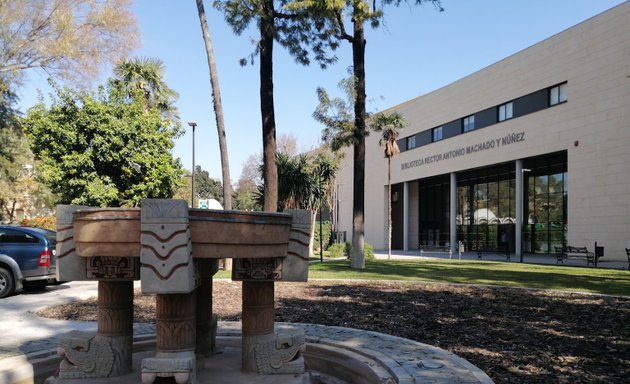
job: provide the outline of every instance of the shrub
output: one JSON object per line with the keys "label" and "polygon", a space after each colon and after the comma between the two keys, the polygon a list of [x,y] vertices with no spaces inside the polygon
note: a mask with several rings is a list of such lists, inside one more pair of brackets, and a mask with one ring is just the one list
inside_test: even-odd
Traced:
{"label": "shrub", "polygon": [[[373,251],[373,246],[368,243],[364,243],[364,250],[363,252],[365,261],[375,261],[376,259],[375,255]],[[345,248],[346,254],[349,258],[351,254],[352,244],[349,242],[345,242]]]}
{"label": "shrub", "polygon": [[51,230],[56,230],[56,218],[53,216],[49,216],[45,217],[38,217],[27,219],[23,219],[20,223],[20,225],[25,226],[43,228]]}
{"label": "shrub", "polygon": [[341,258],[345,256],[345,245],[340,243],[335,243],[328,247],[329,255],[330,257],[337,258]]}
{"label": "shrub", "polygon": [[364,258],[366,262],[369,261],[374,261],[377,259],[376,258],[373,251],[373,246],[367,243],[365,243],[364,246]]}
{"label": "shrub", "polygon": [[[322,244],[325,251],[328,247],[331,235],[331,221],[324,221],[322,224]],[[319,234],[320,226],[319,221],[316,221],[314,231],[314,245],[313,243],[315,249],[319,249],[320,239]]]}

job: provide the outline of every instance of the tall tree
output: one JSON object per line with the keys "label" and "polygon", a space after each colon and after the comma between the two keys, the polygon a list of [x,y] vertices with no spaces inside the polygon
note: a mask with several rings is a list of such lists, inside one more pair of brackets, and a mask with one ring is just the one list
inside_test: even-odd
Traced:
{"label": "tall tree", "polygon": [[[363,235],[363,171],[364,157],[361,166],[357,167],[357,163],[363,158],[357,158],[357,148],[365,148],[364,137],[356,133],[356,95],[355,78],[351,77],[339,81],[338,88],[345,94],[345,98],[331,98],[325,89],[318,87],[317,92],[319,103],[313,115],[315,119],[324,125],[322,136],[323,141],[329,145],[334,152],[338,151],[342,148],[350,146],[354,149],[353,156],[354,173],[353,178],[353,238],[351,252],[351,263],[353,268],[365,268],[363,249],[364,244]],[[360,203],[357,208],[356,192],[360,191]],[[363,135],[369,134],[366,130]],[[357,248],[362,251],[357,253]]]}
{"label": "tall tree", "polygon": [[203,0],[196,0],[197,8],[201,26],[204,42],[206,50],[212,90],[212,96],[219,141],[223,184],[224,208],[228,210],[232,209],[232,195],[229,162],[223,112],[218,76],[212,43],[204,8]]}
{"label": "tall tree", "polygon": [[33,214],[35,209],[45,206],[50,208],[49,191],[35,179],[37,165],[29,146],[28,138],[24,134],[18,120],[19,113],[13,107],[18,100],[9,81],[3,81],[8,76],[0,74],[0,218],[10,222],[14,222],[16,209],[20,208],[25,210],[26,214]]}
{"label": "tall tree", "polygon": [[115,63],[138,45],[138,34],[130,0],[0,0],[0,73],[22,74],[26,69],[40,69],[52,76],[60,76],[67,79],[84,80],[93,78],[104,63]]}
{"label": "tall tree", "polygon": [[[214,4],[224,11],[228,22],[238,35],[253,21],[257,23],[260,31],[260,39],[256,47],[255,53],[259,54],[260,68],[260,98],[263,142],[264,188],[264,198],[263,211],[276,211],[278,204],[278,173],[276,163],[276,131],[273,82],[273,47],[275,39],[286,46],[299,63],[308,63],[308,55],[306,50],[302,48],[304,43],[315,41],[316,45],[325,39],[311,39],[311,37],[320,34],[320,26],[299,14],[286,15],[276,9],[274,0],[217,0]],[[267,314],[265,322],[256,325],[256,330],[243,326],[243,371],[247,372],[256,371],[252,339],[261,334],[270,334],[274,333],[273,316]],[[261,302],[273,302],[274,282],[252,282],[244,281],[243,292],[259,297]],[[260,308],[243,303],[243,318],[260,318]],[[323,58],[324,50],[320,50],[321,56],[315,48],[315,58]],[[284,0],[277,2],[282,5]]]}
{"label": "tall tree", "polygon": [[[377,8],[377,1],[356,0],[341,2],[334,0],[305,0],[297,2],[297,7],[309,9],[313,13],[327,18],[333,27],[335,36],[351,44],[353,61],[354,101],[353,156],[353,218],[352,257],[352,268],[361,269],[365,267],[363,252],[364,244],[364,207],[365,161],[365,140],[368,134],[366,123],[367,116],[366,109],[365,47],[366,49],[365,23],[369,22],[374,27],[378,26],[383,16],[383,11]],[[441,11],[440,0],[414,0],[414,4],[432,3]],[[381,6],[392,4],[397,6],[408,1],[398,0],[381,0]],[[345,23],[347,19],[351,20],[352,28],[347,30]]]}
{"label": "tall tree", "polygon": [[223,193],[224,189],[220,181],[216,179],[211,178],[209,172],[205,170],[198,164],[195,171],[195,191],[199,198],[204,199],[214,199],[218,201],[227,209],[224,204],[224,198]]}
{"label": "tall tree", "polygon": [[251,154],[242,164],[241,174],[237,182],[234,194],[234,209],[247,210],[260,210],[263,208],[258,205],[257,196],[258,190],[257,186],[262,184],[261,177],[259,170],[261,164],[262,156],[259,152],[258,154]]}
{"label": "tall tree", "polygon": [[[278,196],[278,176],[275,164],[276,158],[276,131],[273,80],[273,53],[274,41],[277,41],[288,50],[298,63],[308,66],[311,55],[323,68],[334,62],[335,58],[328,55],[326,47],[336,49],[337,41],[329,32],[329,28],[324,28],[327,19],[311,15],[303,9],[285,7],[287,0],[215,0],[215,7],[224,12],[226,20],[237,34],[241,34],[252,22],[257,23],[260,35],[254,51],[250,56],[251,63],[256,55],[259,59],[261,119],[262,117],[264,181],[264,211],[276,211]],[[248,60],[242,59],[241,64],[246,64]]]}
{"label": "tall tree", "polygon": [[61,203],[107,206],[137,206],[142,198],[171,198],[179,183],[182,172],[179,160],[172,157],[173,140],[181,133],[176,126],[165,126],[161,113],[154,107],[147,111],[143,96],[139,93],[129,101],[119,98],[124,93],[119,83],[111,81],[96,93],[56,88],[56,95],[48,107],[42,101],[28,111],[26,118],[22,119],[22,124],[30,139],[33,152],[42,161],[39,177],[55,193],[59,195]]}
{"label": "tall tree", "polygon": [[379,143],[384,149],[384,155],[388,161],[388,194],[387,218],[388,228],[388,261],[391,257],[392,220],[391,213],[391,158],[400,153],[397,141],[401,129],[405,127],[407,123],[404,118],[400,113],[395,112],[390,114],[380,113],[373,116],[370,120],[371,129],[382,134]]}

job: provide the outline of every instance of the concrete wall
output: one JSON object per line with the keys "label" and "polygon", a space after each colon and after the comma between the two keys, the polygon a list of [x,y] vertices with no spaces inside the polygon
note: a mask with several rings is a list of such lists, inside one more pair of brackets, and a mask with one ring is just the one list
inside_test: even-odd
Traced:
{"label": "concrete wall", "polygon": [[[401,153],[392,160],[392,183],[400,183],[564,150],[568,152],[569,201],[568,206],[569,244],[592,246],[595,240],[606,247],[606,258],[626,259],[624,248],[630,246],[630,1],[614,8],[436,91],[391,108],[402,113],[410,124],[402,132],[401,137],[408,136],[501,104],[516,98],[567,81],[568,102]],[[384,187],[387,183],[387,162],[378,143],[378,135],[372,134],[366,141],[366,240],[377,249],[385,249],[387,244],[383,229],[386,218]],[[351,171],[341,171],[347,192],[342,195],[341,221],[346,225],[348,208],[351,229]],[[479,143],[496,143],[492,148],[449,158],[447,153]],[[416,208],[411,203],[410,223],[410,246],[417,244]],[[501,138],[518,137],[519,141],[501,144]],[[350,150],[345,158],[350,169],[352,154]],[[410,188],[412,202],[417,194]]]}

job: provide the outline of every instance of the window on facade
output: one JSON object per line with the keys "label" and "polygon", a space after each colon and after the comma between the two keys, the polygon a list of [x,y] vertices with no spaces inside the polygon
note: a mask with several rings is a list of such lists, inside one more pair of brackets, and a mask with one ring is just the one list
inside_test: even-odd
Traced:
{"label": "window on facade", "polygon": [[436,142],[442,140],[443,138],[443,128],[441,125],[440,127],[434,128],[432,130],[432,142]]}
{"label": "window on facade", "polygon": [[567,101],[567,97],[566,90],[567,83],[564,83],[553,87],[549,89],[549,105],[552,106],[557,104],[562,103]]}
{"label": "window on facade", "polygon": [[463,132],[467,132],[471,131],[475,129],[475,118],[474,114],[463,119]]}
{"label": "window on facade", "polygon": [[513,102],[510,102],[499,106],[499,115],[497,120],[502,121],[513,118]]}
{"label": "window on facade", "polygon": [[411,149],[416,147],[416,138],[415,136],[411,136],[407,138],[407,149]]}

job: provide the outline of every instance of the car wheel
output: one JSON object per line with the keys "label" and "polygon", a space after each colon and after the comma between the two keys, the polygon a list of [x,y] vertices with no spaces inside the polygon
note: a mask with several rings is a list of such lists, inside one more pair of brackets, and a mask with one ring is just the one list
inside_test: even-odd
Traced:
{"label": "car wheel", "polygon": [[0,268],[0,298],[6,297],[12,294],[15,289],[15,284],[13,276],[11,272],[3,268]]}
{"label": "car wheel", "polygon": [[40,291],[44,290],[47,285],[47,281],[45,280],[36,280],[34,281],[24,281],[23,286],[24,291],[31,292],[36,291]]}

